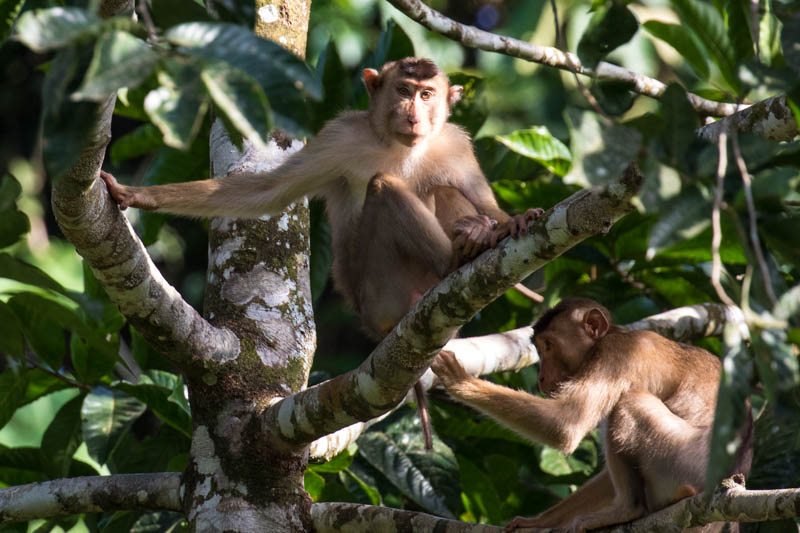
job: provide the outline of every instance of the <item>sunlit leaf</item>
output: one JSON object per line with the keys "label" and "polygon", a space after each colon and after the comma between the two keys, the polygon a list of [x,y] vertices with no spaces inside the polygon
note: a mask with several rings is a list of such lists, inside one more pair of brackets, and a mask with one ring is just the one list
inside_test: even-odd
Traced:
{"label": "sunlit leaf", "polygon": [[99,19],[93,14],[83,9],[72,7],[54,7],[48,9],[27,11],[20,16],[16,28],[17,37],[30,48],[39,53],[63,47],[71,43],[94,35],[98,28]]}
{"label": "sunlit leaf", "polygon": [[519,130],[506,135],[498,135],[493,138],[515,152],[534,160],[547,168],[552,172],[560,176],[564,175],[569,171],[571,163],[571,155],[569,149],[560,141],[551,135],[545,126],[523,130]]}
{"label": "sunlit leaf", "polygon": [[163,134],[163,142],[169,146],[185,150],[189,147],[199,131],[208,108],[209,100],[200,75],[202,66],[195,62],[172,59],[165,62],[165,69],[158,74],[160,86],[149,93],[144,102],[144,108],[150,118]]}
{"label": "sunlit leaf", "polygon": [[696,34],[711,54],[711,58],[717,66],[726,82],[737,93],[740,85],[736,70],[737,63],[734,53],[734,48],[727,33],[722,16],[712,4],[704,2],[699,2],[692,0],[672,0],[671,2],[678,12],[681,21]]}
{"label": "sunlit leaf", "polygon": [[5,42],[8,37],[15,22],[26,0],[3,0],[0,4],[0,44]]}
{"label": "sunlit leaf", "polygon": [[166,388],[156,384],[151,384],[144,381],[136,385],[123,382],[118,382],[112,385],[113,389],[123,392],[145,403],[160,419],[190,438],[192,430],[191,418],[186,410],[179,404],[174,402],[169,399],[173,391],[171,388]]}
{"label": "sunlit leaf", "polygon": [[261,149],[265,149],[267,136],[272,127],[270,107],[263,89],[252,76],[223,62],[214,62],[204,66],[201,77],[207,89],[219,112],[223,113],[230,125],[234,127],[239,134]]}
{"label": "sunlit leaf", "polygon": [[583,66],[589,68],[594,69],[601,60],[612,51],[621,45],[626,43],[631,39],[638,29],[638,22],[633,14],[625,5],[621,5],[615,2],[606,8],[599,8],[592,18],[578,45],[577,52]]}
{"label": "sunlit leaf", "polygon": [[105,463],[114,449],[128,430],[133,422],[144,412],[146,406],[138,400],[118,391],[113,391],[102,387],[98,387],[85,397],[81,411],[83,438],[87,445],[90,456],[101,464]]}
{"label": "sunlit leaf", "polygon": [[642,25],[649,33],[671,45],[691,66],[701,80],[707,80],[709,77],[709,67],[704,53],[698,46],[689,30],[683,25],[666,23],[655,20],[650,20],[643,23]]}
{"label": "sunlit leaf", "polygon": [[143,41],[127,33],[121,32],[113,32],[103,36],[96,44],[94,55],[82,84],[78,91],[73,94],[73,99],[102,101],[121,87],[133,87],[138,85],[150,75],[158,60],[156,53]]}
{"label": "sunlit leaf", "polygon": [[313,471],[309,470],[304,473],[304,480],[303,487],[308,493],[312,500],[317,501],[325,486],[325,479]]}
{"label": "sunlit leaf", "polygon": [[648,241],[647,258],[651,259],[660,251],[679,241],[689,239],[699,234],[710,224],[708,214],[711,210],[711,200],[697,188],[693,187],[686,187],[680,195],[665,204],[662,214],[652,229]]}
{"label": "sunlit leaf", "polygon": [[15,371],[10,368],[0,374],[0,428],[6,425],[18,408],[25,403],[25,392],[27,384],[24,373]]}
{"label": "sunlit leaf", "polygon": [[72,463],[72,457],[82,441],[82,433],[81,412],[84,396],[81,394],[65,403],[58,411],[43,435],[41,446],[41,456],[43,469],[50,479],[57,479],[67,475]]}

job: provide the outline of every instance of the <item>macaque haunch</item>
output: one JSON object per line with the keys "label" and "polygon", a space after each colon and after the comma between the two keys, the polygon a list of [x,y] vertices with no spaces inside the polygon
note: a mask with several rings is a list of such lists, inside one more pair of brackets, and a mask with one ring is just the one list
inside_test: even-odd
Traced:
{"label": "macaque haunch", "polygon": [[[487,414],[527,438],[571,454],[586,434],[605,420],[605,469],[573,494],[534,518],[516,518],[505,527],[566,528],[576,532],[627,522],[703,490],[706,479],[709,449],[721,369],[720,359],[700,348],[676,342],[649,331],[628,331],[612,324],[609,310],[589,299],[569,298],[544,314],[534,326],[533,340],[540,357],[539,383],[543,398],[504,387],[468,375],[452,353],[443,350],[431,366],[449,393],[455,398]],[[741,431],[742,443],[737,460],[737,472],[747,473],[752,455],[752,420],[750,416]]]}
{"label": "macaque haunch", "polygon": [[[462,87],[450,84],[448,79],[431,60],[408,58],[384,65],[380,71],[364,69],[364,79],[370,98],[369,111],[348,111],[326,124],[314,139],[281,166],[266,173],[243,173],[216,179],[146,187],[122,186],[110,174],[101,173],[112,196],[122,209],[129,207],[194,216],[256,217],[280,212],[291,203],[307,195],[324,196],[332,231],[334,285],[359,314],[363,327],[374,339],[384,338],[424,293],[453,270],[507,236],[526,235],[529,223],[542,213],[538,208],[512,217],[500,209],[474,155],[470,138],[463,129],[447,122],[451,106],[460,98]],[[427,427],[426,442],[430,443]]]}

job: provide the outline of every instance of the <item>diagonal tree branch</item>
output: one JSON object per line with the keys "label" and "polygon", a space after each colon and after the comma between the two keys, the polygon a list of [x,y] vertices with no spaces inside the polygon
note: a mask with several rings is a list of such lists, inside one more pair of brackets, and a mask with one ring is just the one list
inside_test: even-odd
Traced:
{"label": "diagonal tree branch", "polygon": [[[572,53],[567,54],[554,47],[534,45],[525,41],[488,32],[469,25],[462,24],[425,5],[419,0],[388,0],[392,5],[409,17],[429,29],[467,46],[487,51],[496,52],[602,80],[627,82],[632,84],[632,92],[659,99],[666,88],[665,84],[658,80],[633,72],[622,67],[601,61],[594,70],[583,67],[578,57]],[[688,92],[689,101],[697,111],[712,116],[727,116],[747,106],[712,101]]]}
{"label": "diagonal tree branch", "polygon": [[797,120],[788,104],[786,95],[768,98],[736,113],[701,127],[697,131],[698,137],[715,143],[723,131],[730,132],[734,129],[739,132],[750,133],[776,141],[790,141],[799,134]]}
{"label": "diagonal tree branch", "polygon": [[531,228],[528,236],[517,240],[509,239],[452,274],[426,294],[415,307],[380,344],[359,368],[274,403],[262,413],[262,427],[278,427],[282,438],[296,444],[308,444],[318,438],[360,421],[369,420],[396,406],[425,371],[436,354],[466,321],[515,283],[591,235],[607,232],[614,223],[631,209],[630,199],[637,191],[642,179],[637,167],[632,163],[620,180],[602,188],[580,191],[553,207]]}
{"label": "diagonal tree branch", "polygon": [[349,503],[317,503],[312,506],[312,517],[317,533],[338,533],[342,531],[353,533],[371,533],[381,531],[392,531],[396,533],[410,533],[424,531],[443,533],[502,533],[503,527],[464,522],[442,518],[424,513],[369,505]]}
{"label": "diagonal tree branch", "polygon": [[182,511],[180,491],[181,482],[179,473],[148,473],[146,474],[122,474],[107,476],[92,476],[60,479],[44,482],[10,487],[0,490],[0,523],[23,521],[72,515],[90,512],[106,512],[118,510],[155,510]]}

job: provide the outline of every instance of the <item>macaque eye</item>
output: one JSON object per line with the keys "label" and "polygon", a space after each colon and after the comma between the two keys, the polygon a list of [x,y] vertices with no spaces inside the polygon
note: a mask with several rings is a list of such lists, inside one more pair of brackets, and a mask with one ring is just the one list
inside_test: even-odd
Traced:
{"label": "macaque eye", "polygon": [[404,97],[410,96],[410,91],[408,87],[404,85],[402,85],[397,88],[397,92],[402,96],[406,96]]}
{"label": "macaque eye", "polygon": [[434,91],[430,90],[423,90],[421,93],[421,98],[424,100],[428,100],[434,95]]}

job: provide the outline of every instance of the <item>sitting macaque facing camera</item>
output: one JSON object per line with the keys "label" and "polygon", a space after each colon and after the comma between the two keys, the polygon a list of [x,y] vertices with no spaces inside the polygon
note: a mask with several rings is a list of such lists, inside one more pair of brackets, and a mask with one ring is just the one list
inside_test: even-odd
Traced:
{"label": "sitting macaque facing camera", "polygon": [[[431,367],[451,396],[483,412],[527,438],[571,454],[586,434],[605,420],[605,468],[573,494],[535,518],[515,518],[505,527],[509,531],[520,527],[565,528],[577,532],[631,521],[705,489],[709,450],[721,370],[720,359],[703,349],[669,340],[651,331],[629,331],[612,324],[608,309],[589,299],[569,298],[545,313],[534,326],[533,340],[540,357],[539,383],[543,398],[488,382],[467,374],[452,352],[441,352]],[[752,419],[750,415],[741,432],[742,443],[737,457],[736,472],[748,473],[752,456]]]}

